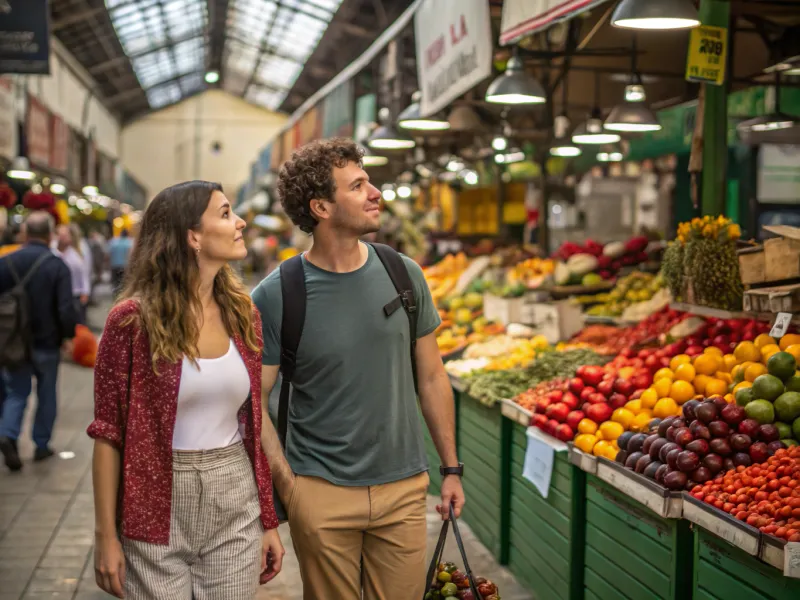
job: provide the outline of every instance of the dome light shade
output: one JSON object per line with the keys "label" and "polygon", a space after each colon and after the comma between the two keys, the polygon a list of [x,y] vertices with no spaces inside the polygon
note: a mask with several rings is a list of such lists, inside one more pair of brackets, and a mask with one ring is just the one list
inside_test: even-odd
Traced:
{"label": "dome light shade", "polygon": [[377,128],[370,137],[368,141],[369,147],[375,149],[383,149],[392,150],[413,148],[416,144],[412,138],[403,133],[399,132],[391,125],[382,125]]}
{"label": "dome light shade", "polygon": [[619,142],[621,138],[619,134],[603,130],[603,123],[601,119],[594,115],[589,119],[578,126],[572,134],[572,142],[578,144],[589,144],[593,145],[602,144],[607,144]]}
{"label": "dome light shade", "polygon": [[388,164],[388,158],[384,156],[378,155],[374,153],[368,148],[364,148],[364,152],[362,160],[362,165],[365,167],[369,167],[382,166]]}
{"label": "dome light shade", "polygon": [[643,103],[639,102],[623,102],[615,107],[611,112],[604,124],[605,130],[620,132],[646,132],[659,131],[662,127],[653,111]]}
{"label": "dome light shade", "polygon": [[691,0],[622,0],[617,6],[611,18],[612,26],[623,28],[645,30],[671,30],[692,28],[700,25],[698,13]]}
{"label": "dome light shade", "polygon": [[743,121],[736,126],[740,131],[763,132],[774,131],[791,128],[798,124],[798,119],[790,115],[780,112],[770,114]]}
{"label": "dome light shade", "polygon": [[525,72],[522,60],[514,55],[508,62],[506,71],[495,79],[489,86],[484,99],[490,103],[511,105],[528,104],[541,104],[546,102],[546,94],[540,82]]}
{"label": "dome light shade", "polygon": [[448,120],[439,116],[434,116],[423,118],[421,115],[421,93],[418,91],[412,95],[412,103],[401,112],[398,118],[398,126],[403,129],[427,131],[440,131],[450,129],[450,124]]}

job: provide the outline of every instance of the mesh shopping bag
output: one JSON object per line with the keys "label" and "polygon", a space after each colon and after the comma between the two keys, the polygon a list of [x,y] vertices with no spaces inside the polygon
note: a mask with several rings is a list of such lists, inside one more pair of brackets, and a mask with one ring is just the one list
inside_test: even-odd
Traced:
{"label": "mesh shopping bag", "polygon": [[[440,534],[433,557],[428,570],[426,582],[425,593],[422,600],[429,600],[435,597],[434,592],[439,591],[436,587],[438,572],[438,566],[442,560],[445,545],[449,526],[452,524],[454,536],[464,565],[464,570],[470,590],[475,600],[483,600],[483,596],[479,593],[466,554],[462,538],[460,534],[453,506],[451,504],[450,509],[450,518],[443,523]],[[446,598],[440,594],[439,597]],[[465,588],[459,588],[460,591]]]}

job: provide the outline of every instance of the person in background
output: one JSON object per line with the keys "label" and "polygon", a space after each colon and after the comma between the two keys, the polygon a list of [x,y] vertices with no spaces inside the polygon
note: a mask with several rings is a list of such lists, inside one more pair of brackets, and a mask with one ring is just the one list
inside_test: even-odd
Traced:
{"label": "person in background", "polygon": [[115,299],[121,291],[126,269],[127,267],[133,246],[133,242],[127,229],[123,229],[118,237],[114,237],[109,243],[108,248],[111,273],[113,296]]}
{"label": "person in background", "polygon": [[91,287],[91,273],[87,258],[83,253],[80,245],[80,241],[75,239],[72,229],[67,225],[58,225],[57,230],[57,235],[53,245],[53,253],[64,261],[70,270],[74,300],[79,317],[79,323],[86,326],[86,315]]}
{"label": "person in background", "polygon": [[35,267],[26,285],[27,297],[30,303],[31,324],[33,341],[31,363],[12,370],[6,369],[3,375],[6,396],[0,421],[0,451],[4,456],[6,466],[13,471],[21,470],[22,465],[17,446],[24,414],[32,388],[32,377],[37,379],[37,407],[33,428],[33,440],[36,446],[34,461],[50,458],[54,454],[49,445],[57,414],[57,385],[60,351],[63,341],[73,338],[77,321],[77,315],[72,293],[71,275],[67,266],[48,249],[54,228],[54,221],[48,213],[36,211],[28,216],[23,228],[25,244],[20,250],[0,259],[0,293],[7,292],[16,285],[15,273],[21,280]]}
{"label": "person in background", "polygon": [[103,281],[103,277],[108,261],[108,257],[107,240],[103,234],[97,231],[93,231],[89,237],[89,245],[92,258],[92,279],[91,296],[90,301],[94,301],[94,292],[96,285]]}

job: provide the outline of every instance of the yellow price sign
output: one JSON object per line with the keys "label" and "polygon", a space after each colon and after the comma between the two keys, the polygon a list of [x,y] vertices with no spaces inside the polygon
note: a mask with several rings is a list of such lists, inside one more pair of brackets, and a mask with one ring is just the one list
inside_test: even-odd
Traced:
{"label": "yellow price sign", "polygon": [[691,30],[687,61],[686,80],[696,82],[703,82],[721,86],[725,80],[727,61],[728,33],[727,27],[700,26]]}

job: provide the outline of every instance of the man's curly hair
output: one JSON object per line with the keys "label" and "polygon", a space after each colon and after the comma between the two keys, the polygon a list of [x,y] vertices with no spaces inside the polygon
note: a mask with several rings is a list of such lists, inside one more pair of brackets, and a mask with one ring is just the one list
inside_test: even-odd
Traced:
{"label": "man's curly hair", "polygon": [[311,142],[295,150],[289,160],[284,163],[280,170],[277,186],[277,193],[286,213],[295,225],[305,232],[310,234],[318,223],[310,211],[310,200],[317,199],[333,200],[336,189],[333,173],[333,168],[344,168],[350,161],[361,165],[364,152],[353,140],[346,138],[332,138]]}

